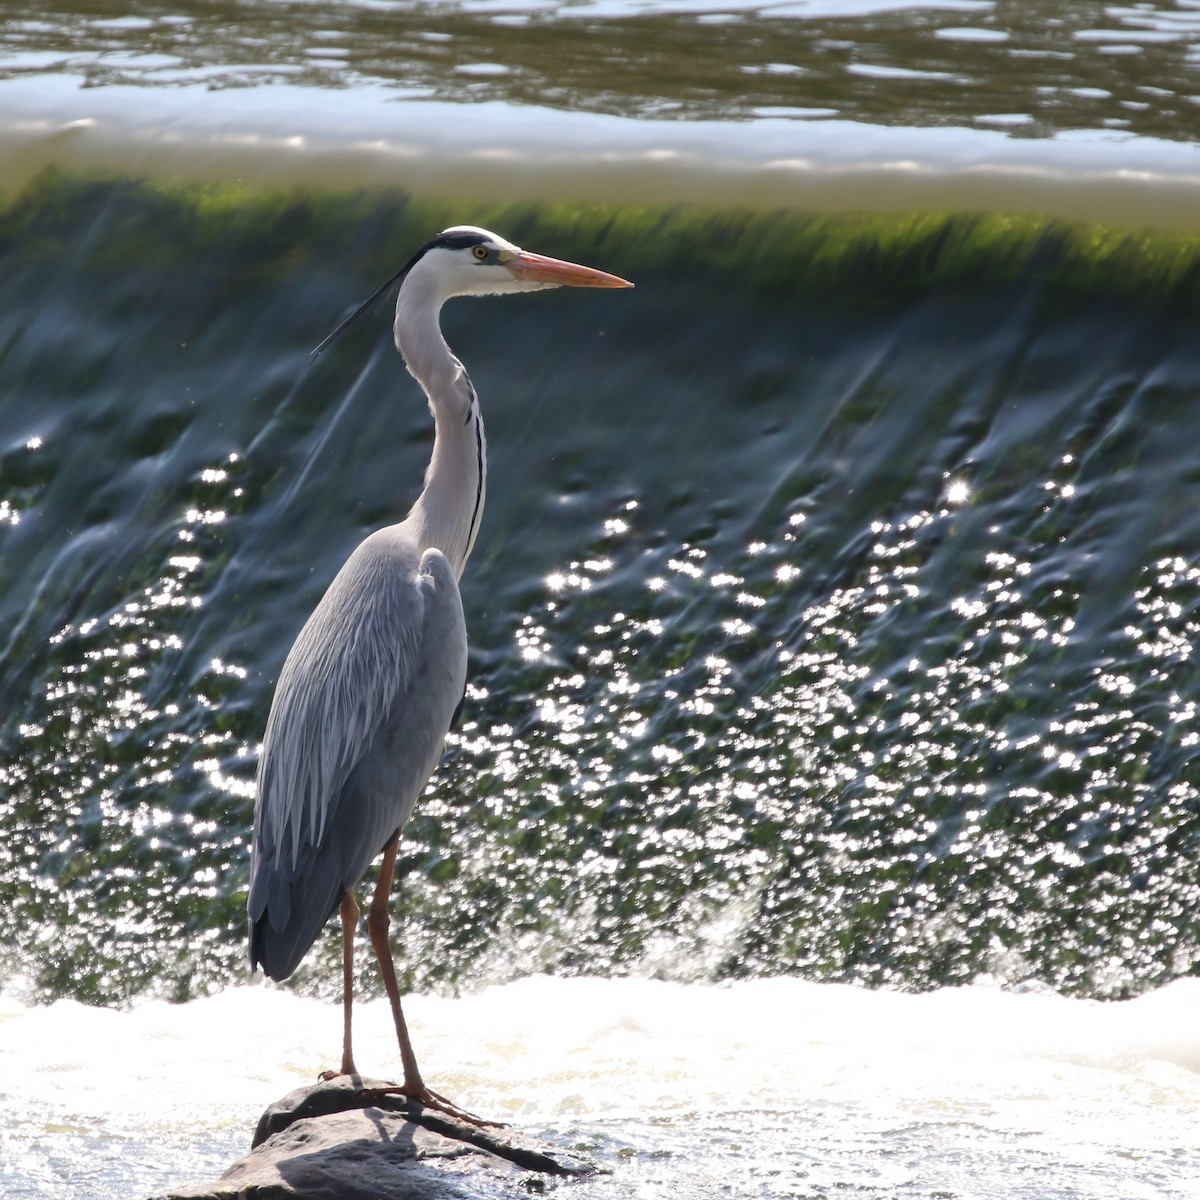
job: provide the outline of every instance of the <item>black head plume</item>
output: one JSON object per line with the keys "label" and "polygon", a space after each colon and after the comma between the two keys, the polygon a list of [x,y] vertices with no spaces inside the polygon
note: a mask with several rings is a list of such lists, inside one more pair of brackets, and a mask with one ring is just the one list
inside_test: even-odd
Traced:
{"label": "black head plume", "polygon": [[398,289],[407,274],[424,255],[434,248],[464,249],[485,242],[485,238],[479,234],[459,231],[450,231],[439,235],[423,245],[397,273],[388,280],[348,316],[311,351],[310,357],[314,359],[359,317],[392,291]]}

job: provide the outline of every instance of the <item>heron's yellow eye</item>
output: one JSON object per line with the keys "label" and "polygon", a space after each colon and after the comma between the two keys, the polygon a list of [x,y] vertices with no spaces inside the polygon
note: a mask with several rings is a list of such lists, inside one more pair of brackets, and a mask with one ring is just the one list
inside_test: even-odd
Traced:
{"label": "heron's yellow eye", "polygon": [[482,245],[476,245],[473,249],[473,253],[475,258],[480,261],[484,261],[488,256],[488,251],[486,247]]}

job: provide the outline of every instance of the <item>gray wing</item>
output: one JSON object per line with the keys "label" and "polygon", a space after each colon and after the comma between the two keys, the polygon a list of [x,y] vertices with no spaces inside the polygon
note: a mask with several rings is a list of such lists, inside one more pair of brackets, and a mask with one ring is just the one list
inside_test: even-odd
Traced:
{"label": "gray wing", "polygon": [[346,563],[300,633],[280,673],[259,763],[248,912],[251,925],[251,961],[277,980],[291,974],[341,900],[408,817],[435,766],[466,680],[466,631],[456,579],[444,555],[432,549],[419,556],[403,525],[379,531],[364,541]]}

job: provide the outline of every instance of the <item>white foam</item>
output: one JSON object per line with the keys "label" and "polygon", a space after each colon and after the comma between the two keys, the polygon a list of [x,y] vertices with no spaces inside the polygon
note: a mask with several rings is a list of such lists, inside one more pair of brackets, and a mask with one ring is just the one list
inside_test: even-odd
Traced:
{"label": "white foam", "polygon": [[[455,999],[413,995],[405,1005],[429,1082],[468,1107],[539,1130],[570,1129],[573,1136],[644,1137],[649,1128],[692,1140],[688,1179],[712,1151],[713,1130],[750,1124],[772,1129],[772,1153],[792,1153],[795,1131],[826,1146],[829,1165],[855,1144],[878,1176],[880,1139],[932,1140],[948,1186],[961,1186],[980,1170],[989,1144],[999,1157],[1034,1154],[1073,1170],[1101,1170],[1102,1187],[1129,1188],[1159,1158],[1169,1181],[1183,1154],[1200,1171],[1200,1037],[1194,1017],[1200,1000],[1200,980],[1181,980],[1132,1001],[1102,1003],[980,985],[915,995],[779,978],[715,986],[654,981],[535,977]],[[63,1001],[48,1007],[0,1004],[0,1088],[9,1144],[17,1146],[27,1181],[39,1151],[72,1163],[99,1139],[168,1145],[159,1159],[162,1188],[195,1163],[208,1168],[240,1151],[263,1106],[336,1063],[340,1046],[340,1009],[266,985],[234,989],[180,1006],[151,1001],[119,1013]],[[398,1068],[386,1003],[373,1001],[358,1008],[356,1058],[366,1074],[394,1077]],[[124,1178],[119,1154],[91,1190],[73,1191],[79,1172],[13,1195],[121,1195],[155,1175],[153,1163]],[[957,1163],[953,1146],[963,1137],[977,1145],[981,1162]],[[207,1161],[191,1154],[197,1141],[209,1147]],[[624,1195],[618,1177],[604,1194]]]}

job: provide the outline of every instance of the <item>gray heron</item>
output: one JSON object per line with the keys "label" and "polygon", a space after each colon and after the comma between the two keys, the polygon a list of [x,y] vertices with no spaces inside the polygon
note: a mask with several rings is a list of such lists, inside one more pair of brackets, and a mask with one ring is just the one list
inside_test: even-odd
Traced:
{"label": "gray heron", "polygon": [[466,686],[467,636],[458,583],[477,536],[485,496],[486,446],[479,403],[470,378],[443,338],[438,317],[444,302],[454,296],[518,293],[560,286],[622,288],[634,285],[602,271],[530,253],[481,228],[456,225],[434,238],[312,352],[315,357],[357,317],[395,287],[394,339],[406,365],[425,392],[434,418],[434,445],[422,492],[404,519],[370,534],[349,557],[298,635],[281,669],[265,731],[258,769],[248,904],[251,964],[278,982],[292,974],[334,912],[341,912],[343,960],[343,1041],[341,1074],[357,1075],[352,1048],[353,945],[360,911],[353,892],[372,861],[382,854],[379,879],[369,907],[367,926],[394,1018],[403,1071],[398,1091],[428,1106],[466,1115],[425,1086],[408,1035],[389,944],[389,907],[399,836],[437,763]]}

